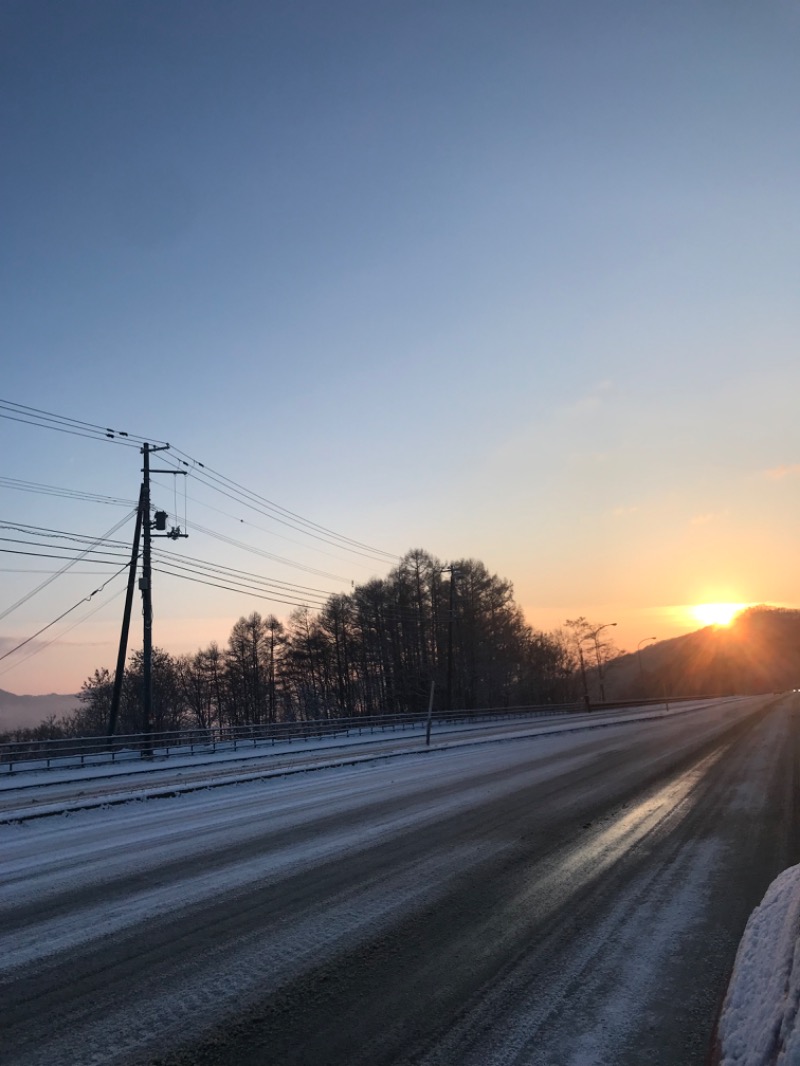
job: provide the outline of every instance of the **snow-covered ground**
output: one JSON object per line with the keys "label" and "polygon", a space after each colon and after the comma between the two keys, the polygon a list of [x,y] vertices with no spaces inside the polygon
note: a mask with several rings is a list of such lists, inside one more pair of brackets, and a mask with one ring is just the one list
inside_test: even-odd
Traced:
{"label": "snow-covered ground", "polygon": [[[594,884],[619,894],[596,903],[598,926],[573,944],[568,934],[560,968],[534,1002],[524,996],[494,1040],[480,1036],[469,1056],[455,1048],[449,1062],[536,1063],[527,1050],[565,1009],[571,980],[583,986],[570,1056],[556,1062],[584,1066],[611,1060],[636,1026],[635,997],[654,994],[671,953],[708,911],[711,872],[727,851],[720,836],[690,844],[670,861],[668,877],[657,882],[648,867],[613,888],[630,854],[648,855],[656,838],[690,817],[730,742],[724,739],[766,701],[748,698],[696,707],[619,712],[577,720],[502,724],[493,730],[439,732],[428,752],[421,737],[396,737],[251,759],[174,762],[138,769],[134,779],[119,767],[14,774],[2,781],[4,804],[65,811],[51,817],[9,819],[0,826],[0,995],[6,1004],[0,1022],[4,1066],[87,1066],[146,1062],[327,966],[335,969],[344,952],[394,936],[400,923],[434,914],[437,931],[500,891],[502,870],[509,887],[483,921],[468,921],[452,948],[460,952],[466,937],[484,936],[475,958],[485,958],[519,927],[507,950],[518,953],[532,921],[569,929],[564,907],[577,906]],[[721,801],[758,818],[767,799],[763,787],[785,745],[783,717],[747,757],[759,779],[755,788],[746,775],[726,781]],[[506,1006],[533,977],[526,955],[494,992]],[[590,811],[666,774],[663,783],[595,823]],[[579,820],[544,853],[534,841]],[[447,969],[447,943],[431,955]],[[601,998],[616,987],[615,1015]],[[182,786],[175,774],[206,773]],[[534,840],[524,866],[514,856]],[[103,806],[105,787],[113,787],[112,806]],[[411,951],[404,934],[396,950]],[[456,902],[471,892],[477,902]]]}
{"label": "snow-covered ground", "polygon": [[782,872],[770,886],[762,902],[752,913],[742,938],[718,1027],[718,1050],[720,1066],[798,1066],[800,1059],[800,868],[796,865]]}
{"label": "snow-covered ground", "polygon": [[[142,759],[135,752],[130,759],[51,760],[50,764],[18,763],[13,771],[0,772],[0,823],[140,799],[159,797],[253,780],[380,758],[399,757],[427,749],[424,724],[414,729],[405,727],[355,735],[240,746],[236,749],[223,747]],[[686,715],[704,709],[708,700],[663,706],[631,708],[518,719],[435,725],[430,745],[433,750],[600,729],[620,723],[634,723]],[[735,698],[719,702],[736,703]]]}

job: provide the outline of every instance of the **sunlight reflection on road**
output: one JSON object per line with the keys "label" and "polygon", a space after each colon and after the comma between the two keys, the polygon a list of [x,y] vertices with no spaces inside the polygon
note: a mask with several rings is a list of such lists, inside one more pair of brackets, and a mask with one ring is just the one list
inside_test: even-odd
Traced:
{"label": "sunlight reflection on road", "polygon": [[567,847],[567,855],[562,851],[554,857],[548,873],[532,882],[526,894],[537,896],[537,909],[541,913],[543,899],[547,911],[562,905],[566,896],[576,889],[601,876],[620,858],[642,842],[651,833],[668,820],[684,818],[692,807],[687,801],[693,790],[724,754],[726,748],[720,747],[631,809],[613,819],[610,825],[597,829],[587,827],[587,839],[577,847],[572,841]]}

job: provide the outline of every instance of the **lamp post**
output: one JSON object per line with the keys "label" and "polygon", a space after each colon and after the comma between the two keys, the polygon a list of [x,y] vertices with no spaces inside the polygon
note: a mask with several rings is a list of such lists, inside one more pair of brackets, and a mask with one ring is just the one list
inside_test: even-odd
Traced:
{"label": "lamp post", "polygon": [[642,687],[644,686],[644,675],[641,654],[641,648],[643,644],[650,642],[656,641],[657,637],[649,637],[641,639],[637,646],[637,656]]}
{"label": "lamp post", "polygon": [[582,681],[584,702],[587,712],[590,708],[590,703],[588,687],[586,674],[585,663],[583,655],[581,643],[578,643],[579,658]]}
{"label": "lamp post", "polygon": [[447,676],[446,685],[446,710],[452,711],[453,673],[453,637],[455,602],[455,593],[456,589],[455,582],[456,577],[461,575],[457,568],[451,566],[441,568],[439,573],[450,573],[449,606],[448,632]]}
{"label": "lamp post", "polygon": [[592,638],[594,642],[598,672],[600,690],[601,702],[605,703],[604,676],[602,662],[598,640],[598,634],[605,628],[617,626],[617,622],[603,624],[587,636]]}

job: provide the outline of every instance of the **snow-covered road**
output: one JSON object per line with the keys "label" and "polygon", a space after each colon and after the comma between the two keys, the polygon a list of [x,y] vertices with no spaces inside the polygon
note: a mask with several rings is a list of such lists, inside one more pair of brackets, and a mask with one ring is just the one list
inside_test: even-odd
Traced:
{"label": "snow-covered road", "polygon": [[[453,736],[431,751],[358,762],[354,751],[327,769],[281,777],[260,766],[237,766],[238,783],[202,790],[197,776],[177,795],[0,825],[0,1060],[8,1066],[150,1063],[458,1064],[702,1064],[715,1013],[746,917],[779,869],[797,860],[793,794],[799,738],[794,697],[728,701],[671,717],[622,716],[620,723],[563,732],[506,728],[507,741]],[[70,805],[112,784],[121,800],[130,780],[20,780],[16,805]]]}
{"label": "snow-covered road", "polygon": [[[138,798],[155,798],[207,788],[368,760],[381,756],[402,756],[427,749],[424,723],[413,727],[371,729],[318,739],[271,743],[183,755],[157,756],[151,760],[136,758],[112,762],[102,756],[84,765],[78,759],[56,760],[49,766],[23,762],[0,766],[0,823],[96,807]],[[431,743],[435,749],[598,728],[621,722],[632,722],[689,714],[704,706],[704,701],[586,712],[566,712],[474,722],[435,723]]]}

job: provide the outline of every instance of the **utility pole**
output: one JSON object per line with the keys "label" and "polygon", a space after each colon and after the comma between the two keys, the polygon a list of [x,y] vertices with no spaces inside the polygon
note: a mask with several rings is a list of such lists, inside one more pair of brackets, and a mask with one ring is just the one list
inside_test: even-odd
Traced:
{"label": "utility pole", "polygon": [[139,583],[142,596],[143,624],[143,708],[142,731],[145,735],[144,755],[152,758],[151,720],[152,704],[152,608],[151,585],[151,531],[150,508],[150,451],[155,449],[148,443],[144,443],[142,450],[143,458],[143,480],[142,489],[144,521],[144,538],[142,568],[142,576]]}
{"label": "utility pole", "polygon": [[[145,442],[142,449],[143,461],[142,506],[144,538],[142,557],[142,576],[139,583],[142,596],[143,618],[143,710],[142,731],[145,735],[144,755],[151,758],[153,753],[151,732],[152,728],[152,582],[151,551],[152,529],[166,530],[166,513],[162,511],[156,512],[155,521],[150,520],[150,476],[152,472],[176,475],[187,473],[171,469],[150,471],[150,453],[168,450],[169,444],[154,446]],[[175,539],[188,536],[174,526],[170,531],[160,535]]]}
{"label": "utility pole", "polygon": [[107,734],[109,740],[113,737],[117,726],[127,647],[134,587],[139,551],[139,546],[144,514],[144,485],[141,486],[130,566],[118,655]]}

